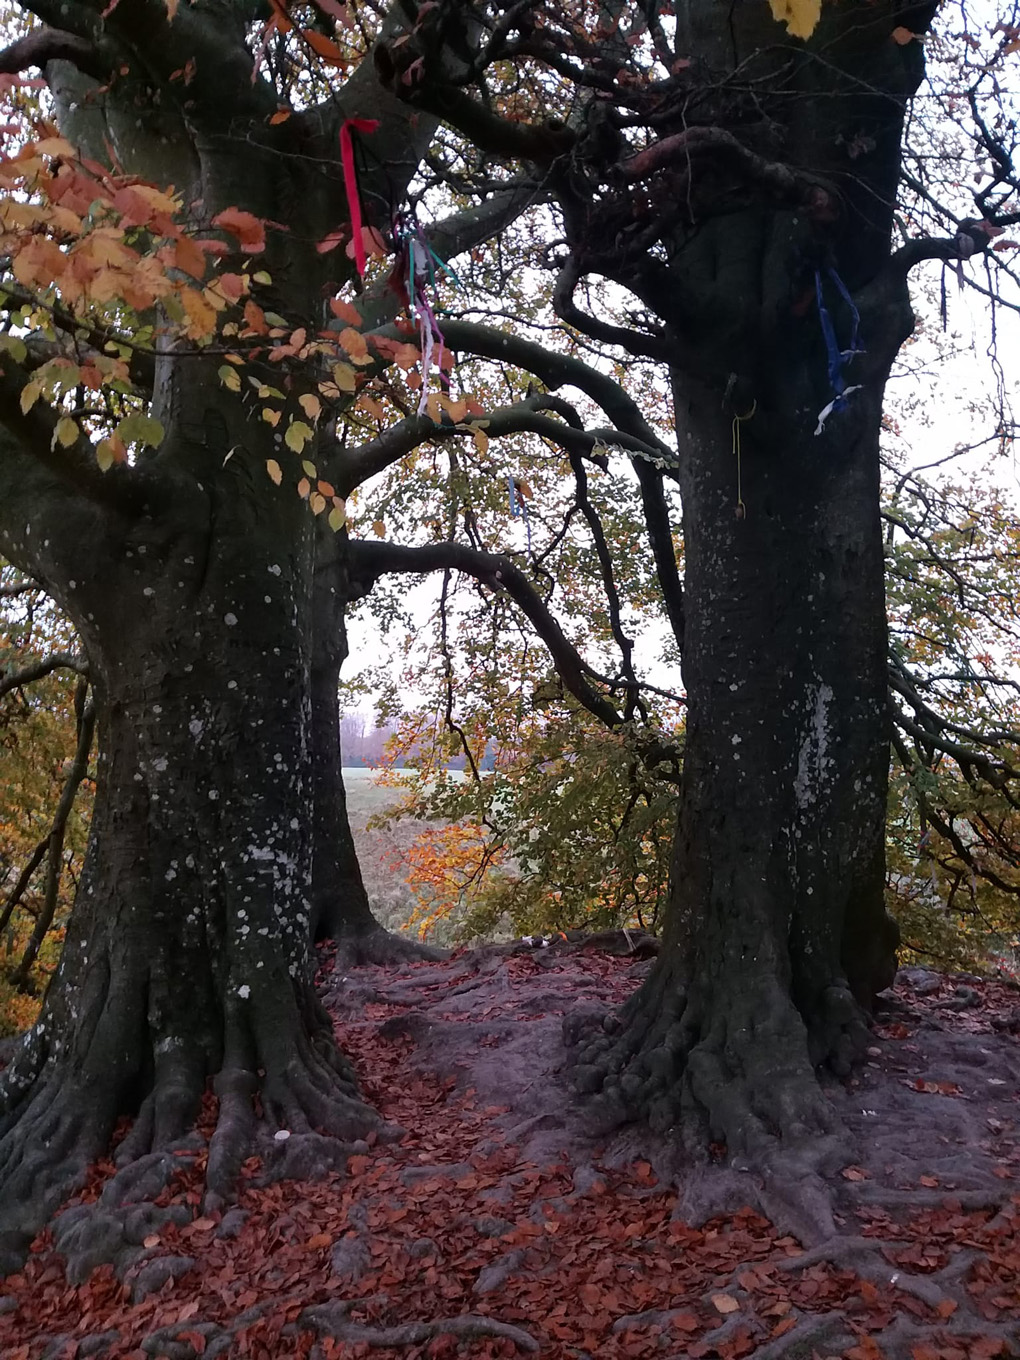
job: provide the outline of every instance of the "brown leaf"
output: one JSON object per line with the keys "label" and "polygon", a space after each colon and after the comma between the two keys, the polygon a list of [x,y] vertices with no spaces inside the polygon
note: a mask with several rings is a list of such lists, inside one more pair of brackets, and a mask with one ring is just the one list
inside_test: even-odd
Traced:
{"label": "brown leaf", "polygon": [[739,1310],[740,1305],[738,1300],[729,1295],[723,1294],[712,1295],[711,1301],[713,1305],[720,1314],[729,1314]]}

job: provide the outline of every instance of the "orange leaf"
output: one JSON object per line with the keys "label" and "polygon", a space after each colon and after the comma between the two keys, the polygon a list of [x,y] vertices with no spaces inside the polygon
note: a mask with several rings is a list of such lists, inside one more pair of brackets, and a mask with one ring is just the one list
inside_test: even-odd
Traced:
{"label": "orange leaf", "polygon": [[339,298],[331,298],[328,305],[334,316],[354,326],[360,325],[362,318],[361,313],[351,304]]}
{"label": "orange leaf", "polygon": [[269,125],[275,125],[280,124],[291,117],[291,110],[283,108],[274,113],[269,119]]}
{"label": "orange leaf", "polygon": [[338,66],[345,66],[349,64],[346,58],[335,43],[324,35],[313,29],[302,29],[302,36],[311,48],[322,58],[329,63]]}
{"label": "orange leaf", "polygon": [[307,1249],[313,1250],[331,1246],[333,1240],[330,1234],[326,1233],[320,1233],[310,1238],[305,1244]]}
{"label": "orange leaf", "polygon": [[265,249],[265,236],[263,223],[252,214],[237,208],[232,207],[224,210],[213,219],[212,225],[230,233],[236,237],[243,251],[247,253],[256,253]]}

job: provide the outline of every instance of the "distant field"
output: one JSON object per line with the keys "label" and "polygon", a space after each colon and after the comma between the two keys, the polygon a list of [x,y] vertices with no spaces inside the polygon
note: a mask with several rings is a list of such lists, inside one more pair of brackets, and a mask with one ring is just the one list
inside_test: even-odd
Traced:
{"label": "distant field", "polygon": [[[349,820],[367,892],[376,918],[389,930],[398,931],[403,929],[417,902],[407,879],[408,863],[406,851],[418,838],[428,823],[408,818],[385,828],[368,829],[367,822],[399,801],[402,795],[401,787],[378,783],[376,770],[370,767],[345,767],[342,771],[346,794]],[[403,779],[410,781],[418,778],[416,770],[395,771]]]}

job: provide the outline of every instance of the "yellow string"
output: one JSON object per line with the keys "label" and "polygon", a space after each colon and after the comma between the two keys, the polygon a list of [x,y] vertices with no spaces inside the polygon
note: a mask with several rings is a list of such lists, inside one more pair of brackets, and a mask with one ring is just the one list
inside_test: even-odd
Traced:
{"label": "yellow string", "polygon": [[735,510],[736,518],[743,520],[746,515],[746,507],[742,498],[742,475],[740,426],[741,422],[750,420],[755,415],[757,403],[755,398],[751,410],[745,415],[735,415],[732,424],[733,451],[735,456],[737,475],[737,502]]}

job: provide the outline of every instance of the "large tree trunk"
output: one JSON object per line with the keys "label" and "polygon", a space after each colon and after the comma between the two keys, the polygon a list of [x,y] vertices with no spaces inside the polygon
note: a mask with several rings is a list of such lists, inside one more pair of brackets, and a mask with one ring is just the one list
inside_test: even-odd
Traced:
{"label": "large tree trunk", "polygon": [[[119,1150],[122,1162],[170,1146],[191,1128],[209,1077],[219,1098],[219,1119],[208,1149],[207,1190],[224,1197],[255,1133],[256,1096],[262,1108],[262,1150],[280,1173],[309,1174],[343,1162],[344,1144],[377,1126],[377,1117],[362,1103],[311,985],[310,932],[314,794],[312,700],[313,526],[303,501],[279,491],[239,459],[219,474],[214,495],[180,483],[139,518],[72,522],[64,539],[43,544],[47,576],[83,634],[92,662],[100,729],[99,781],[87,863],[61,963],[38,1021],[0,1081],[0,1190],[5,1208],[0,1244],[2,1271],[80,1177],[86,1163],[104,1151],[118,1116],[134,1115],[133,1128]],[[219,398],[190,382],[194,414]],[[206,451],[215,467],[225,455],[213,436]],[[88,541],[87,565],[76,545]],[[277,1127],[292,1135],[274,1142]]]}
{"label": "large tree trunk", "polygon": [[644,1114],[658,1130],[681,1124],[740,1153],[826,1123],[826,1108],[811,1069],[822,1062],[844,1075],[865,1041],[864,1009],[893,976],[896,930],[884,907],[882,869],[888,745],[886,631],[878,490],[880,389],[873,388],[838,418],[838,436],[815,440],[810,429],[763,413],[742,426],[742,515],[737,512],[737,469],[730,423],[713,394],[684,385],[681,409],[687,615],[684,676],[689,704],[682,795],[666,935],[656,971],[625,1013],[621,1037],[597,1039],[582,1057],[581,1085],[602,1086],[608,1103]]}
{"label": "large tree trunk", "polygon": [[[829,1107],[813,1071],[822,1064],[843,1076],[866,1043],[866,1010],[893,975],[897,937],[882,898],[889,731],[883,551],[879,512],[879,439],[884,388],[892,360],[913,326],[904,274],[889,265],[903,107],[921,75],[919,55],[903,56],[888,35],[901,10],[891,2],[866,30],[846,7],[826,6],[815,42],[826,52],[824,67],[795,45],[778,49],[768,7],[743,7],[731,32],[713,3],[691,0],[682,15],[692,47],[708,65],[802,97],[768,104],[775,121],[758,131],[762,151],[811,176],[812,184],[792,208],[742,185],[728,204],[710,167],[693,174],[653,293],[640,261],[620,277],[668,324],[684,518],[685,627],[683,665],[688,713],[682,792],[664,946],[651,977],[621,1015],[579,1051],[578,1084],[599,1096],[610,1122],[643,1114],[659,1131],[676,1127],[693,1147],[712,1139],[738,1157],[830,1126]],[[844,382],[854,389],[819,421]],[[915,32],[931,19],[931,7],[912,16]],[[818,288],[836,339],[827,342]],[[844,135],[850,128],[863,140],[849,150]]]}

